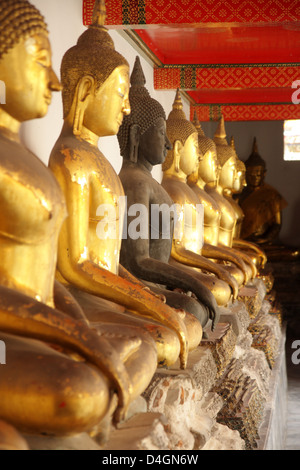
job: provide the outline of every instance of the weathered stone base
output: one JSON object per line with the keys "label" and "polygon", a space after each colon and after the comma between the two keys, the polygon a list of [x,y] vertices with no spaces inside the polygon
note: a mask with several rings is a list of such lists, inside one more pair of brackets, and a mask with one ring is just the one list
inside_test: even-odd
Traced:
{"label": "weathered stone base", "polygon": [[272,314],[272,305],[265,299],[266,289],[262,280],[257,280],[247,291],[246,301],[239,300],[221,310],[221,320],[214,332],[209,332],[208,338],[203,340],[198,348],[189,354],[188,364],[186,370],[181,370],[178,363],[168,369],[158,369],[144,394],[132,405],[126,420],[116,428],[112,428],[105,446],[86,434],[65,439],[45,438],[32,438],[27,436],[30,448],[37,449],[141,450],[238,450],[262,448],[262,441],[267,443],[271,428],[266,411],[270,405],[270,387],[273,394],[278,382],[274,381],[279,348],[282,341],[282,328],[276,315]]}

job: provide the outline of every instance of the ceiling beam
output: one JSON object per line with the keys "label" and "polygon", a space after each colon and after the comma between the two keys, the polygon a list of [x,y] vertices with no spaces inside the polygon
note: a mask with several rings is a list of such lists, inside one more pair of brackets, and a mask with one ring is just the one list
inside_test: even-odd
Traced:
{"label": "ceiling beam", "polygon": [[190,118],[192,121],[195,111],[200,122],[209,121],[218,121],[223,114],[225,121],[268,121],[281,120],[300,119],[300,105],[288,104],[246,104],[212,105],[202,105],[192,104],[190,107]]}
{"label": "ceiling beam", "polygon": [[[166,25],[171,24],[184,25],[198,23],[257,23],[280,22],[291,22],[300,20],[300,9],[298,0],[276,0],[276,2],[269,0],[264,1],[260,0],[251,0],[239,2],[235,0],[216,0],[213,2],[210,0],[177,0],[176,2],[168,0],[106,0],[107,16],[107,25],[130,25],[135,27],[143,25]],[[86,25],[90,24],[93,6],[95,0],[83,0],[83,5],[84,21]]]}
{"label": "ceiling beam", "polygon": [[238,89],[261,88],[265,87],[272,88],[291,88],[293,82],[300,78],[300,64],[258,64],[218,65],[188,64],[190,65],[163,65],[154,69],[154,85],[156,89],[174,89],[179,88],[187,90],[214,89]]}

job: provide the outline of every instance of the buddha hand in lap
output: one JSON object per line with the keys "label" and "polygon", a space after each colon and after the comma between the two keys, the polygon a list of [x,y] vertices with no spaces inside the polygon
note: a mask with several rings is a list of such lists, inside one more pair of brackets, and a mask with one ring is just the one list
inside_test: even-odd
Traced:
{"label": "buddha hand in lap", "polygon": [[[0,196],[1,200],[0,243],[1,266],[0,275],[0,324],[1,340],[5,341],[7,353],[7,364],[0,368],[0,417],[13,425],[19,430],[28,432],[66,435],[90,430],[113,414],[116,421],[122,419],[131,400],[147,386],[156,368],[156,351],[151,338],[136,328],[122,329],[122,339],[116,337],[116,327],[112,325],[112,329],[105,326],[97,332],[91,329],[80,307],[63,286],[55,282],[57,242],[61,225],[66,215],[66,205],[60,188],[54,176],[40,160],[21,144],[19,137],[20,124],[24,121],[44,116],[47,111],[52,92],[60,89],[60,85],[51,65],[51,53],[46,25],[43,18],[35,7],[25,0],[9,0],[0,6],[0,77],[6,84],[6,104],[0,105]],[[144,342],[148,350],[143,365],[147,364],[146,374],[141,378],[136,379],[137,354]]]}
{"label": "buddha hand in lap", "polygon": [[[57,268],[60,278],[72,292],[93,324],[100,322],[119,322],[121,332],[125,323],[140,326],[154,337],[158,351],[158,365],[169,365],[175,362],[180,354],[181,364],[185,368],[187,356],[186,328],[180,313],[171,308],[129,273],[119,263],[124,208],[121,203],[124,192],[121,182],[110,163],[98,149],[99,136],[116,135],[124,116],[130,114],[130,107],[128,99],[129,83],[129,67],[125,58],[115,51],[113,43],[106,29],[96,21],[79,39],[77,45],[68,50],[64,56],[61,68],[63,91],[64,123],[61,133],[51,153],[49,165],[63,191],[67,202],[68,216],[62,227],[59,239]],[[141,356],[141,368],[145,359]],[[120,305],[125,309],[120,312]],[[111,303],[106,304],[103,299]],[[114,307],[112,303],[119,304]]]}

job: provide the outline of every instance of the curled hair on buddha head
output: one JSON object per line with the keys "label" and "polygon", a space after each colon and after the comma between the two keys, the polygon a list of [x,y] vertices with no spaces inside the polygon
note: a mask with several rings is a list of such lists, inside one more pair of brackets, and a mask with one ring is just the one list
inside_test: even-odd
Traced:
{"label": "curled hair on buddha head", "polygon": [[228,160],[232,157],[237,158],[235,150],[230,144],[229,146],[226,137],[226,135],[224,119],[223,114],[221,117],[213,139],[216,145],[217,154],[218,160],[222,168]]}
{"label": "curled hair on buddha head", "polygon": [[47,25],[46,24],[43,17],[37,8],[26,0],[2,0],[0,3],[0,61],[5,54],[17,44],[36,34],[42,33],[48,35]]}
{"label": "curled hair on buddha head", "polygon": [[[172,109],[167,119],[166,124],[167,136],[171,143],[173,149],[175,141],[180,141],[183,146],[190,135],[197,132],[197,130],[193,124],[187,119],[185,114],[183,110],[183,106],[181,97],[179,89],[177,89],[175,98]],[[166,158],[162,166],[163,171],[168,170],[172,165],[174,157],[174,152],[171,150],[169,150]]]}
{"label": "curled hair on buddha head", "polygon": [[129,158],[130,144],[130,127],[133,125],[139,125],[139,134],[143,135],[149,128],[155,124],[158,118],[166,119],[165,111],[159,102],[151,97],[145,86],[146,80],[141,65],[139,56],[137,56],[135,62],[133,70],[131,74],[130,80],[129,99],[131,111],[129,115],[124,116],[123,121],[120,127],[117,135],[119,143],[121,155],[125,158]]}
{"label": "curled hair on buddha head", "polygon": [[257,166],[259,166],[266,170],[266,163],[263,159],[258,152],[258,148],[257,144],[256,137],[254,137],[253,144],[252,152],[248,158],[245,162],[246,169],[247,168]]}
{"label": "curled hair on buddha head", "polygon": [[101,87],[106,80],[117,67],[124,65],[129,66],[127,60],[119,53],[115,50],[113,41],[104,25],[106,16],[105,4],[104,0],[96,0],[93,12],[92,23],[84,33],[79,38],[76,45],[69,49],[65,54],[62,60],[61,69],[62,94],[64,113],[64,118],[69,114],[78,82],[85,76],[89,75],[93,77],[96,83],[96,91]]}
{"label": "curled hair on buddha head", "polygon": [[216,150],[216,146],[213,140],[207,137],[206,137],[198,118],[196,111],[195,110],[193,120],[192,122],[196,129],[198,133],[198,139],[199,149],[204,157],[208,151],[210,151],[214,154],[216,155],[217,154]]}

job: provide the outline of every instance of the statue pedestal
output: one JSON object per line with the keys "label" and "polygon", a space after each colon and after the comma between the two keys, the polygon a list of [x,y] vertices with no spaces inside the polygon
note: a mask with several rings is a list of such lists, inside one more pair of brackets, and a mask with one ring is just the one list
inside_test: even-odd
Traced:
{"label": "statue pedestal", "polygon": [[283,327],[281,331],[281,335],[277,358],[272,369],[272,374],[270,382],[270,388],[268,400],[265,406],[264,417],[259,430],[260,438],[258,442],[258,450],[285,450],[286,423],[287,409],[287,400],[288,402],[287,389],[286,356],[285,351],[285,342],[286,336],[285,327]]}
{"label": "statue pedestal", "polygon": [[146,391],[131,407],[127,419],[116,428],[111,427],[108,440],[105,445],[100,446],[86,434],[63,439],[49,438],[29,438],[29,446],[33,449],[88,449],[113,451],[122,450],[195,450],[234,450],[283,448],[286,413],[286,380],[284,347],[285,333],[276,315],[271,314],[271,304],[264,299],[265,289],[262,281],[258,281],[255,286],[256,306],[260,301],[260,311],[251,317],[245,303],[238,301],[221,310],[221,320],[214,332],[209,332],[209,337],[201,342],[200,346],[189,354],[187,368],[183,370],[179,369],[179,362],[168,369],[158,369]]}

